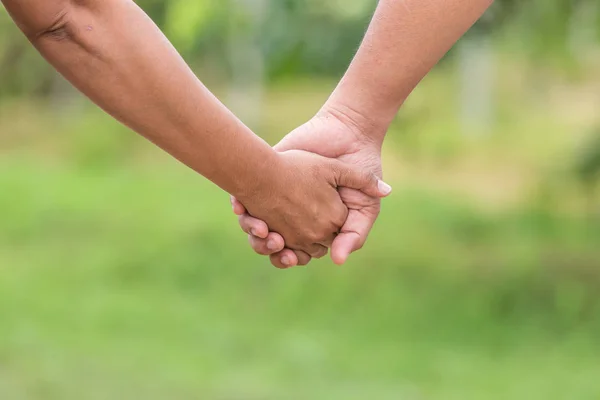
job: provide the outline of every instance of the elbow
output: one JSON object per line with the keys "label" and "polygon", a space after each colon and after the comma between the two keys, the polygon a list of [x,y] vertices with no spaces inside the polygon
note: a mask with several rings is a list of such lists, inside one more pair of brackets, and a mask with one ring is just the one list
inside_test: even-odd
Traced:
{"label": "elbow", "polygon": [[54,32],[63,26],[70,9],[71,0],[30,0],[26,1],[12,0],[1,0],[5,5],[7,10],[17,25],[30,41],[34,41],[39,37],[45,36],[47,32]]}
{"label": "elbow", "polygon": [[30,12],[30,15],[25,16],[23,24],[20,24],[22,29],[28,38],[35,44],[41,41],[49,40],[58,41],[72,39],[77,31],[78,19],[77,15],[81,15],[82,9],[93,10],[97,2],[94,0],[64,0],[48,1],[42,0],[43,5],[37,7]]}
{"label": "elbow", "polygon": [[60,41],[68,39],[72,36],[72,31],[70,28],[70,13],[67,7],[58,13],[53,19],[51,23],[40,29],[33,31],[33,35],[29,37],[32,42],[39,42],[47,39],[55,41]]}

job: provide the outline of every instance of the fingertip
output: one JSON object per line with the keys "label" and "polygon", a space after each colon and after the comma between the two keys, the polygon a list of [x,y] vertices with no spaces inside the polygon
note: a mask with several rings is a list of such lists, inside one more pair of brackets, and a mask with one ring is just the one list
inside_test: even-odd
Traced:
{"label": "fingertip", "polygon": [[269,232],[267,238],[266,237],[267,243],[266,245],[268,250],[274,253],[279,252],[283,250],[285,246],[285,242],[282,236],[277,233],[273,232]]}
{"label": "fingertip", "polygon": [[263,239],[267,239],[269,234],[269,230],[267,224],[264,222],[248,215],[247,213],[239,218],[243,221],[242,224],[247,227],[249,234],[257,238]]}
{"label": "fingertip", "polygon": [[244,232],[257,238],[262,239],[266,239],[269,233],[268,227],[266,223],[251,216],[247,214],[243,214],[238,217],[238,221],[240,226]]}
{"label": "fingertip", "polygon": [[354,247],[354,241],[348,235],[340,234],[334,241],[331,248],[331,258],[333,262],[337,265],[341,265],[345,264],[349,256],[352,252]]}
{"label": "fingertip", "polygon": [[277,268],[281,269],[285,269],[297,266],[298,264],[298,259],[294,252],[288,249],[284,249],[283,251],[274,254],[270,256],[271,263]]}
{"label": "fingertip", "polygon": [[331,258],[335,265],[342,266],[346,262],[349,255],[345,253],[332,251],[331,254]]}
{"label": "fingertip", "polygon": [[265,222],[259,221],[255,221],[251,229],[251,234],[256,237],[262,239],[267,239],[269,235],[269,231],[267,226]]}
{"label": "fingertip", "polygon": [[246,209],[239,203],[235,202],[232,203],[233,211],[236,215],[240,216],[246,213]]}
{"label": "fingertip", "polygon": [[385,182],[381,180],[378,180],[378,190],[380,197],[386,197],[390,195],[392,191],[392,187],[388,184]]}
{"label": "fingertip", "polygon": [[234,196],[230,196],[230,201],[233,208],[235,214],[238,215],[243,215],[247,211],[243,204],[237,200]]}

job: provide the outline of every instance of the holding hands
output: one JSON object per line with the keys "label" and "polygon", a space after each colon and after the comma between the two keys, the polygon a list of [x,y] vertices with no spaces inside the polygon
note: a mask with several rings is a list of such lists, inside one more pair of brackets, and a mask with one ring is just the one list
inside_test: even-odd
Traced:
{"label": "holding hands", "polygon": [[[362,248],[373,225],[379,214],[381,198],[389,195],[392,187],[375,178],[382,176],[381,159],[381,141],[374,138],[384,136],[381,134],[375,135],[373,126],[365,121],[358,121],[340,110],[326,107],[311,120],[286,136],[274,149],[285,154],[291,150],[302,150],[323,156],[356,172],[356,178],[365,177],[360,180],[346,180],[338,182],[342,187],[332,195],[332,206],[343,204],[343,210],[348,212],[319,216],[315,214],[304,218],[325,218],[324,223],[335,215],[335,234],[309,247],[310,251],[297,245],[297,236],[288,236],[273,225],[255,217],[246,202],[232,197],[234,212],[239,215],[240,226],[248,234],[251,246],[258,254],[269,255],[274,266],[282,268],[308,264],[312,258],[319,258],[327,254],[327,247],[331,247],[333,261],[338,264],[343,264],[351,253]],[[300,224],[309,220],[297,220]]]}
{"label": "holding hands", "polygon": [[[300,261],[307,263],[312,257],[319,258],[327,254],[329,248],[333,243],[348,247],[354,246],[361,239],[351,237],[347,238],[343,235],[358,235],[357,231],[364,232],[360,217],[361,212],[372,212],[376,215],[380,198],[388,195],[392,188],[378,179],[375,173],[356,164],[342,162],[334,157],[335,151],[323,151],[325,157],[314,153],[315,147],[310,143],[294,142],[291,136],[288,146],[279,146],[278,164],[273,166],[271,178],[263,187],[259,187],[239,199],[234,199],[234,207],[240,215],[241,226],[249,235],[254,248],[260,254],[273,255],[274,264],[283,267],[295,265]],[[287,247],[294,250],[283,251],[284,242]],[[315,141],[314,146],[319,147],[319,142]],[[269,235],[269,229],[275,231]]]}

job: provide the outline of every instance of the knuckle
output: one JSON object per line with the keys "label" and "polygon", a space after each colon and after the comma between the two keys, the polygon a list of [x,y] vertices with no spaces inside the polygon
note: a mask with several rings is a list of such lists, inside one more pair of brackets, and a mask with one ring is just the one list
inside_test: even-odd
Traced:
{"label": "knuckle", "polygon": [[378,181],[378,179],[375,174],[367,172],[365,178],[365,180],[368,184],[373,185],[377,185]]}
{"label": "knuckle", "polygon": [[334,218],[330,225],[330,230],[333,231],[337,232],[345,223],[348,217],[348,209],[346,209],[342,212],[340,212],[336,213]]}
{"label": "knuckle", "polygon": [[369,187],[369,186],[373,184],[374,180],[372,174],[366,171],[358,171],[356,175],[359,180],[359,185],[363,188]]}
{"label": "knuckle", "polygon": [[308,246],[305,242],[297,240],[290,240],[286,241],[286,248],[288,248],[295,251],[301,251],[305,250]]}
{"label": "knuckle", "polygon": [[322,235],[319,231],[315,230],[306,230],[301,236],[302,240],[298,240],[299,244],[301,244],[305,246],[309,246],[317,242],[321,239]]}
{"label": "knuckle", "polygon": [[333,241],[341,229],[337,226],[332,226],[332,228],[328,230],[326,235],[318,242],[321,243],[329,243]]}
{"label": "knuckle", "polygon": [[324,233],[314,232],[312,232],[308,237],[309,241],[312,243],[316,243],[324,239],[325,235]]}

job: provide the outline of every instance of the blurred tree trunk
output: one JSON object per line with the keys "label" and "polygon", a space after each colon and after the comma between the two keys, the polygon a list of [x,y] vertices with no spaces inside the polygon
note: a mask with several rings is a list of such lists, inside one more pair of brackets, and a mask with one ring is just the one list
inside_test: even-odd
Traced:
{"label": "blurred tree trunk", "polygon": [[489,132],[492,122],[493,115],[494,59],[493,47],[489,38],[485,34],[466,38],[459,43],[458,50],[460,81],[460,107],[462,129],[464,133],[479,132]]}
{"label": "blurred tree trunk", "polygon": [[232,78],[229,94],[228,105],[236,115],[252,128],[257,128],[261,118],[265,73],[264,58],[259,43],[259,34],[266,12],[267,0],[232,0],[232,14],[229,44],[229,58]]}
{"label": "blurred tree trunk", "polygon": [[16,86],[15,77],[21,60],[27,48],[24,46],[22,41],[15,41],[13,42],[9,42],[0,54],[0,81],[4,87],[4,91],[9,92],[13,90],[17,92],[19,87],[11,87],[12,85]]}
{"label": "blurred tree trunk", "polygon": [[586,56],[590,56],[590,50],[597,46],[597,40],[599,32],[598,23],[598,16],[600,13],[600,6],[596,0],[591,1],[581,1],[573,5],[574,9],[569,18],[568,43],[570,52],[580,64],[588,61]]}

